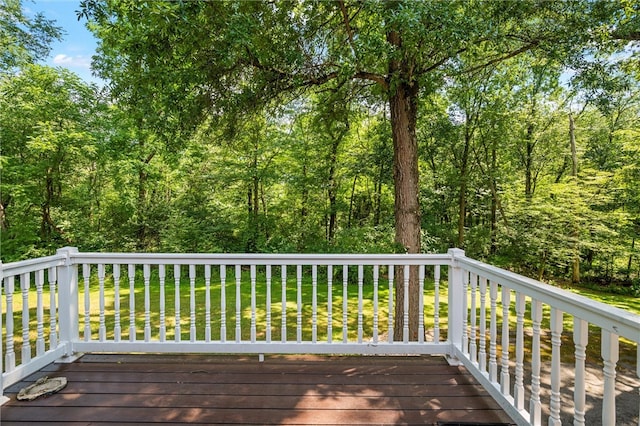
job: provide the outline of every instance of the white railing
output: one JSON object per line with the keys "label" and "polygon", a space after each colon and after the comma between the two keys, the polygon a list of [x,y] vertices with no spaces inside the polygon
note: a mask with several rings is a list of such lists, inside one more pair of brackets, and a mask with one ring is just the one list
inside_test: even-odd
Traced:
{"label": "white railing", "polygon": [[[601,381],[601,425],[618,425],[616,417],[616,367],[619,357],[620,337],[625,338],[627,347],[635,346],[635,375],[640,377],[640,316],[462,256],[457,256],[454,265],[454,291],[466,294],[462,317],[464,333],[461,347],[457,347],[455,355],[518,423],[540,425],[545,417],[550,425],[559,425],[570,420],[575,425],[595,424],[585,421],[587,348],[589,337],[602,343],[591,352],[599,352],[600,359],[590,358],[588,363],[599,366]],[[561,355],[561,345],[570,345],[573,356],[570,364]],[[634,424],[638,424],[639,398],[632,398],[636,404]],[[567,394],[573,383],[573,401],[560,400]],[[540,397],[543,386],[550,397],[545,401]],[[543,377],[540,368],[544,366],[547,371]],[[632,419],[626,418],[623,424],[631,424]],[[571,335],[563,337],[564,327]],[[636,397],[640,388],[635,387]]]}
{"label": "white railing", "polygon": [[[54,256],[1,265],[2,303],[0,351],[1,390],[57,359],[71,359],[75,353],[87,352],[258,353],[440,354],[464,365],[519,424],[559,424],[567,415],[567,405],[560,398],[575,381],[573,403],[569,410],[575,425],[585,424],[586,401],[585,376],[589,329],[601,332],[602,424],[616,425],[616,368],[621,337],[626,345],[637,345],[640,340],[640,317],[635,315],[465,257],[463,251],[455,249],[440,255],[284,255],[80,253],[74,248],[64,248]],[[399,311],[405,321],[401,336],[393,336],[395,286],[409,290],[409,270],[418,274],[419,308],[417,337],[410,338],[408,297]],[[561,372],[568,367],[560,352],[565,318],[570,320],[566,328],[573,330],[574,361],[570,367],[574,380],[561,381]],[[397,268],[404,270],[402,283],[397,281]],[[540,372],[549,365],[549,376]]]}

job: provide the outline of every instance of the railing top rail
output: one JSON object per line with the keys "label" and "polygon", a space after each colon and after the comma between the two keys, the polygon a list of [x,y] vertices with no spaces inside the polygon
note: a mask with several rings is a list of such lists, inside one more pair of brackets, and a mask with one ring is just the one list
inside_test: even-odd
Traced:
{"label": "railing top rail", "polygon": [[37,258],[3,264],[0,264],[0,268],[3,277],[13,276],[45,269],[64,265],[66,257],[60,254],[50,256]]}
{"label": "railing top rail", "polygon": [[201,265],[205,264],[214,265],[228,265],[232,264],[253,265],[349,265],[439,265],[451,263],[451,256],[446,254],[263,254],[225,253],[194,253],[190,254],[180,253],[98,253],[81,252],[71,254],[71,258],[74,263],[101,263],[108,264],[119,263]]}
{"label": "railing top rail", "polygon": [[456,257],[455,259],[466,269],[488,279],[505,285],[511,289],[522,293],[571,315],[587,321],[604,329],[640,343],[640,315],[600,302],[591,299],[544,283],[467,257]]}

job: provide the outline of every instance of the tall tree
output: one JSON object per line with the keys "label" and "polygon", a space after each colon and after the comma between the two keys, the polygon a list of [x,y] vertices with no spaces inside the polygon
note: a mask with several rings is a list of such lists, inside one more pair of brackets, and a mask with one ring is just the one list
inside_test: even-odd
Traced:
{"label": "tall tree", "polygon": [[[210,114],[233,121],[241,118],[244,111],[298,95],[313,86],[322,86],[333,80],[339,85],[354,80],[356,87],[371,89],[372,94],[389,105],[394,150],[395,222],[396,242],[408,253],[418,253],[421,246],[418,158],[416,131],[419,98],[432,93],[443,85],[443,76],[448,73],[472,71],[534,49],[542,49],[550,54],[579,52],[589,31],[611,22],[616,7],[598,2],[471,2],[459,0],[446,2],[361,2],[340,0],[335,2],[155,2],[84,0],[80,5],[100,41],[99,57],[95,65],[103,77],[111,79],[116,96],[152,110],[156,125],[184,127]],[[417,334],[418,314],[417,279],[412,279],[410,286],[410,333]],[[403,329],[401,310],[405,296],[401,285],[397,288],[396,333]],[[462,52],[476,59],[460,70],[456,59]]]}
{"label": "tall tree", "polygon": [[89,86],[69,71],[36,65],[30,65],[23,68],[21,74],[0,81],[0,139],[2,143],[2,182],[0,188],[2,195],[2,239],[9,253],[21,246],[37,250],[73,241],[74,228],[69,230],[61,206],[73,203],[67,197],[71,188],[84,178],[83,173],[95,154],[95,139],[98,132],[93,117],[97,117],[98,98],[95,87]]}

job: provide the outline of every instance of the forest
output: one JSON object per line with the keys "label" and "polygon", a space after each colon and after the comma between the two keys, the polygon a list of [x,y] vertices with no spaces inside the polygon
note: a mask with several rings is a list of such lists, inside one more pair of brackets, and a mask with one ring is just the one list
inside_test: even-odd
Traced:
{"label": "forest", "polygon": [[369,253],[442,252],[457,246],[471,256],[550,283],[593,286],[640,296],[640,4],[635,1],[457,1],[395,2],[373,1],[156,2],[84,0],[77,13],[100,42],[92,69],[108,83],[103,87],[87,83],[68,70],[41,65],[52,41],[63,37],[55,22],[42,15],[28,17],[20,0],[2,0],[0,70],[0,205],[1,261],[7,262],[54,253],[57,248],[72,245],[84,251]]}

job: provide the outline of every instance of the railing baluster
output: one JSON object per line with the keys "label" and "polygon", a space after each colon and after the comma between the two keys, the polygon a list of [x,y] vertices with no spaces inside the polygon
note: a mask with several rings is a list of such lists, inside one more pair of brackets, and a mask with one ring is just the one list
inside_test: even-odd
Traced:
{"label": "railing baluster", "polygon": [[174,264],[173,268],[174,274],[174,301],[175,311],[174,342],[181,342],[181,316],[180,309],[181,305],[180,284],[181,268],[179,264]]}
{"label": "railing baluster", "polygon": [[45,270],[41,269],[35,272],[35,281],[37,297],[37,327],[36,350],[36,356],[40,356],[44,354],[45,350],[44,331],[44,316],[43,295],[44,275],[44,271]]}
{"label": "railing baluster", "polygon": [[403,343],[408,343],[409,339],[409,298],[410,300],[409,292],[410,270],[409,265],[404,265],[403,270],[403,285],[404,291],[403,302]]}
{"label": "railing baluster", "polygon": [[333,301],[332,289],[333,283],[333,265],[328,265],[327,268],[327,342],[332,344],[332,339],[333,329],[332,325],[333,319],[333,311],[332,313]]}
{"label": "railing baluster", "polygon": [[418,308],[418,343],[424,343],[425,332],[424,321],[424,291],[425,269],[425,265],[419,265],[419,279]]}
{"label": "railing baluster", "polygon": [[25,273],[20,275],[22,299],[22,357],[21,364],[27,364],[31,359],[31,352],[29,330],[30,317],[29,310],[29,304],[28,295],[30,287],[30,273]]}
{"label": "railing baluster", "polygon": [[394,339],[394,330],[393,326],[394,316],[393,312],[394,312],[394,275],[395,269],[394,265],[388,265],[388,276],[389,274],[388,283],[389,288],[388,293],[388,323],[387,327],[388,331],[388,343],[393,343]]}
{"label": "railing baluster", "polygon": [[363,265],[358,265],[358,303],[357,326],[357,339],[358,343],[362,343],[363,337],[363,287],[364,273],[364,269]]}
{"label": "railing baluster", "polygon": [[84,341],[91,341],[90,309],[90,264],[83,264],[82,269],[83,273],[84,289]]}
{"label": "railing baluster", "polygon": [[121,339],[121,319],[120,296],[120,264],[114,264],[113,267],[114,293],[114,338],[115,342],[119,342]]}
{"label": "railing baluster", "polygon": [[586,346],[588,342],[588,322],[584,320],[574,317],[574,328],[573,337],[575,349],[575,366],[574,389],[574,426],[585,426],[586,381],[585,370],[586,350]]}
{"label": "railing baluster", "polygon": [[490,285],[490,340],[489,363],[489,374],[491,382],[496,383],[498,379],[497,376],[498,371],[497,364],[497,283],[491,280]]}
{"label": "railing baluster", "polygon": [[165,309],[166,301],[165,288],[166,270],[164,264],[160,264],[158,268],[159,278],[160,291],[159,310],[159,338],[160,342],[166,342],[166,326]]}
{"label": "railing baluster", "polygon": [[603,373],[604,375],[603,394],[602,417],[602,424],[607,426],[616,424],[616,406],[615,401],[616,393],[615,389],[616,369],[616,365],[619,359],[619,336],[616,334],[602,328],[602,343],[601,352],[604,363]]}
{"label": "railing baluster", "polygon": [[50,298],[50,305],[49,309],[50,315],[50,322],[49,345],[49,349],[56,349],[58,345],[57,318],[57,292],[56,288],[57,280],[57,270],[54,266],[48,269],[48,278]]}
{"label": "railing baluster", "polygon": [[256,265],[251,264],[250,267],[251,296],[251,313],[250,336],[251,342],[255,344],[257,331],[256,324]]}
{"label": "railing baluster", "polygon": [[189,271],[190,293],[190,341],[195,343],[196,339],[196,304],[195,289],[196,269],[195,265],[189,265]]}
{"label": "railing baluster", "polygon": [[479,280],[480,302],[479,346],[479,353],[478,358],[479,368],[481,372],[487,372],[486,335],[486,303],[487,281],[486,277],[480,275]]}
{"label": "railing baluster", "polygon": [[510,383],[509,360],[510,331],[509,326],[509,313],[511,292],[509,288],[503,285],[502,288],[502,306],[503,310],[502,321],[502,333],[501,378],[501,392],[505,395],[510,395]]}
{"label": "railing baluster", "polygon": [[106,340],[105,308],[105,292],[104,288],[105,280],[105,265],[101,262],[98,266],[99,295],[99,340],[102,342]]}
{"label": "railing baluster", "polygon": [[205,289],[205,341],[210,343],[211,339],[211,294],[210,290],[211,282],[211,265],[206,264],[208,265],[204,265]]}
{"label": "railing baluster", "polygon": [[236,304],[235,319],[235,341],[240,342],[242,338],[241,333],[241,312],[242,308],[241,299],[241,265],[235,264],[235,300]]}
{"label": "railing baluster", "polygon": [[272,331],[271,329],[272,327],[271,299],[272,295],[272,271],[270,263],[269,265],[266,265],[266,331],[266,342],[271,344],[272,337],[271,335]]}
{"label": "railing baluster", "polygon": [[343,265],[342,269],[343,275],[343,289],[342,318],[342,322],[343,342],[346,343],[348,339],[348,277],[348,265]]}
{"label": "railing baluster", "polygon": [[469,348],[468,325],[468,294],[469,272],[465,270],[462,270],[462,283],[463,287],[462,296],[462,302],[461,300],[463,306],[462,311],[462,320],[463,324],[462,329],[462,350],[465,355],[469,355]]}
{"label": "railing baluster", "polygon": [[516,360],[515,373],[514,398],[515,407],[519,410],[524,409],[524,404],[525,398],[524,391],[524,314],[526,306],[525,303],[525,294],[516,291],[516,297],[515,304],[517,321],[516,330]]}
{"label": "railing baluster", "polygon": [[135,311],[135,264],[129,264],[128,267],[129,296],[129,341],[134,342],[136,339]]}
{"label": "railing baluster", "polygon": [[3,364],[2,356],[4,352],[3,345],[4,347],[3,336],[3,317],[2,302],[3,298],[2,296],[5,283],[4,275],[2,267],[3,265],[0,259],[0,404],[3,404],[9,400],[4,394],[4,376],[5,368]]}
{"label": "railing baluster", "polygon": [[150,310],[150,264],[144,264],[143,267],[144,293],[144,308],[145,312],[144,339],[145,342],[149,342],[151,338]]}
{"label": "railing baluster", "polygon": [[531,385],[530,409],[530,423],[535,426],[539,426],[542,422],[541,417],[540,382],[541,358],[541,352],[540,339],[542,315],[542,304],[539,300],[531,299],[532,338]]}
{"label": "railing baluster", "polygon": [[282,343],[287,342],[287,298],[286,294],[287,280],[287,265],[281,265],[281,305],[282,303],[281,312],[281,339]]}
{"label": "railing baluster", "polygon": [[476,341],[477,335],[476,329],[477,323],[476,307],[477,303],[476,297],[477,299],[477,275],[473,273],[470,274],[471,303],[470,328],[470,358],[472,362],[477,362],[477,345]]}
{"label": "railing baluster", "polygon": [[10,276],[5,279],[6,309],[6,339],[5,366],[6,372],[10,372],[14,370],[16,366],[16,362],[14,344],[14,314],[13,297],[15,290],[15,281],[14,276]]}
{"label": "railing baluster", "polygon": [[550,321],[552,350],[551,361],[551,388],[550,407],[549,426],[557,426],[561,425],[560,411],[561,407],[560,391],[561,383],[561,338],[563,327],[563,312],[556,308],[551,307],[551,323]]}
{"label": "railing baluster", "polygon": [[135,264],[129,264],[128,267],[129,291],[129,341],[134,342],[137,338],[136,334],[135,313],[136,315],[135,308]]}
{"label": "railing baluster", "polygon": [[374,265],[373,270],[373,343],[376,344],[378,343],[379,325],[379,293],[379,265]]}
{"label": "railing baluster", "polygon": [[220,265],[220,278],[221,282],[220,295],[221,320],[220,331],[220,342],[226,342],[227,327],[226,304],[226,265]]}
{"label": "railing baluster", "polygon": [[302,265],[297,265],[296,272],[296,299],[297,303],[296,324],[296,339],[297,343],[301,343],[302,339]]}
{"label": "railing baluster", "polygon": [[317,306],[318,308],[317,299],[318,295],[317,288],[317,265],[314,264],[312,267],[312,343],[317,343]]}
{"label": "railing baluster", "polygon": [[440,317],[439,313],[440,307],[440,293],[439,295],[440,287],[440,279],[441,269],[440,265],[436,265],[434,269],[434,342],[439,344],[440,340]]}

